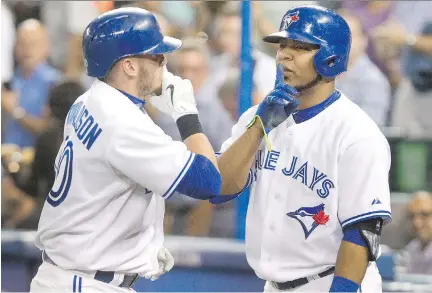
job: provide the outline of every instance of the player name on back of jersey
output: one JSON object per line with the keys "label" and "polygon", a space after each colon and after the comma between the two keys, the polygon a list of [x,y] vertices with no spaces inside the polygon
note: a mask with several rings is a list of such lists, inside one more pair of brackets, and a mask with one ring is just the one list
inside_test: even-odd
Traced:
{"label": "player name on back of jersey", "polygon": [[102,128],[100,128],[98,124],[83,103],[84,102],[80,102],[73,105],[69,111],[66,119],[66,123],[72,126],[75,130],[76,134],[78,138],[89,151],[96,140],[102,132]]}

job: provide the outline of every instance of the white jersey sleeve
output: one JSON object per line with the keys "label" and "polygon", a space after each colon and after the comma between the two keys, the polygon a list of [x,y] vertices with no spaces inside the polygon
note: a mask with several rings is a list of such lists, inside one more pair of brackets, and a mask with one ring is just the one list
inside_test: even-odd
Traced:
{"label": "white jersey sleeve", "polygon": [[129,123],[116,128],[116,133],[114,133],[109,146],[107,155],[109,163],[116,169],[140,185],[150,190],[166,199],[170,197],[187,172],[195,157],[195,154],[187,150],[186,146],[181,142],[174,141],[150,120],[147,116],[149,123]]}
{"label": "white jersey sleeve", "polygon": [[[226,151],[232,144],[242,136],[247,129],[247,125],[251,122],[256,112],[256,110],[258,106],[254,106],[254,107],[249,108],[246,112],[242,114],[238,121],[233,127],[231,133],[231,137],[230,137],[222,144],[220,152],[216,154],[219,155]],[[250,170],[249,173],[248,178],[244,187],[244,189],[250,186],[253,182],[253,177],[255,165],[253,165]]]}
{"label": "white jersey sleeve", "polygon": [[338,215],[342,228],[355,223],[371,218],[381,217],[386,222],[391,220],[390,198],[389,181],[388,182],[391,160],[390,149],[388,144],[384,137],[369,139],[363,139],[352,144],[343,152],[339,159],[338,166],[338,171],[339,175],[338,184],[339,190]]}

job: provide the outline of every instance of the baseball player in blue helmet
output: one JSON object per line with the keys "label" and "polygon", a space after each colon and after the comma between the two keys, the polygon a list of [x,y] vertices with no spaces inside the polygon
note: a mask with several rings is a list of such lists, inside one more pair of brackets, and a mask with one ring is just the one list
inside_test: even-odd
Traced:
{"label": "baseball player in blue helmet", "polygon": [[[294,72],[294,68],[285,67],[284,70],[290,72],[286,78],[291,77],[292,85],[299,90],[303,90],[311,88],[322,80],[332,80],[338,75],[347,70],[348,61],[351,44],[351,34],[348,26],[344,19],[335,13],[328,9],[315,7],[306,7],[300,7],[296,10],[289,10],[284,16],[281,22],[280,31],[269,35],[262,38],[266,42],[280,44],[281,48],[290,44],[295,43],[299,46],[306,46],[313,55],[313,68],[316,72],[315,76],[312,81],[307,81],[306,76],[310,75],[307,69],[298,68],[300,72]],[[281,59],[286,58],[281,49],[277,57]],[[300,12],[303,17],[300,18]]]}
{"label": "baseball player in blue helmet", "polygon": [[[347,70],[351,39],[349,27],[343,18],[331,10],[318,6],[299,6],[287,11],[282,19],[279,31],[264,37],[264,41],[277,44],[277,69],[275,89],[258,105],[251,108],[242,115],[232,131],[232,135],[222,146],[218,160],[218,164],[222,178],[221,194],[229,196],[211,198],[211,202],[218,204],[236,197],[247,187],[251,188],[246,223],[246,254],[249,263],[259,277],[267,282],[263,291],[270,292],[290,291],[313,292],[356,292],[360,290],[371,292],[381,292],[381,278],[375,262],[380,255],[380,237],[382,226],[391,220],[389,183],[390,153],[388,142],[372,119],[340,91],[335,88],[335,77]],[[279,95],[286,97],[282,103],[276,99]]]}
{"label": "baseball player in blue helmet", "polygon": [[[63,142],[58,152],[54,168],[56,175],[55,181],[46,198],[40,220],[35,242],[42,251],[43,262],[31,284],[31,292],[61,291],[66,292],[127,292],[139,277],[155,280],[173,267],[174,259],[164,246],[163,223],[165,201],[171,197],[184,195],[198,199],[208,199],[220,194],[221,179],[214,152],[201,127],[191,82],[169,73],[166,68],[164,55],[178,49],[181,44],[180,40],[162,35],[157,21],[152,13],[138,8],[122,8],[105,13],[93,20],[84,31],[82,47],[87,75],[97,78],[91,88],[77,99],[70,109],[65,120]],[[146,113],[144,107],[146,103],[151,103],[165,113],[171,116],[176,123],[183,142],[174,141],[157,126]]]}
{"label": "baseball player in blue helmet", "polygon": [[105,13],[90,23],[84,32],[82,44],[84,56],[86,71],[89,76],[94,77],[101,78],[105,77],[113,65],[122,58],[128,57],[145,56],[161,57],[164,54],[170,53],[180,48],[182,43],[180,40],[167,36],[163,36],[155,16],[151,13],[142,9],[132,8],[122,8]]}

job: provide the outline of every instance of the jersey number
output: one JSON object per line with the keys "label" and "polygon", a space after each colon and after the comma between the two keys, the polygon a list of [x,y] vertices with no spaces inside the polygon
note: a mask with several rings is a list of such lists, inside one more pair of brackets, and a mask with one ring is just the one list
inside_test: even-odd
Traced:
{"label": "jersey number", "polygon": [[68,194],[71,185],[73,168],[72,169],[73,161],[73,142],[66,139],[65,143],[66,143],[61,153],[58,157],[58,159],[54,167],[55,169],[56,176],[54,184],[47,197],[48,203],[54,207],[56,207],[64,201]]}

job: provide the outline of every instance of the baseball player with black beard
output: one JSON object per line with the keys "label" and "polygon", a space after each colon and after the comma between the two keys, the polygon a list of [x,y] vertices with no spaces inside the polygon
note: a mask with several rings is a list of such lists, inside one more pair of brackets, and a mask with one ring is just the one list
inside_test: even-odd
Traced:
{"label": "baseball player with black beard", "polygon": [[381,292],[381,278],[375,263],[380,254],[380,236],[382,225],[391,220],[388,174],[391,160],[388,142],[374,122],[357,106],[335,87],[335,77],[346,70],[351,43],[351,34],[348,26],[341,16],[330,10],[317,6],[301,6],[288,10],[281,22],[280,31],[265,37],[263,41],[279,44],[277,55],[278,70],[277,87],[281,84],[289,85],[292,97],[301,104],[288,119],[284,119],[284,106],[280,106],[281,119],[262,120],[263,103],[251,108],[243,114],[232,130],[232,136],[223,144],[218,164],[222,179],[222,195],[232,195],[209,200],[217,204],[236,197],[247,185],[251,187],[246,223],[246,251],[248,262],[260,278],[267,281],[264,290],[268,292],[284,291]]}

